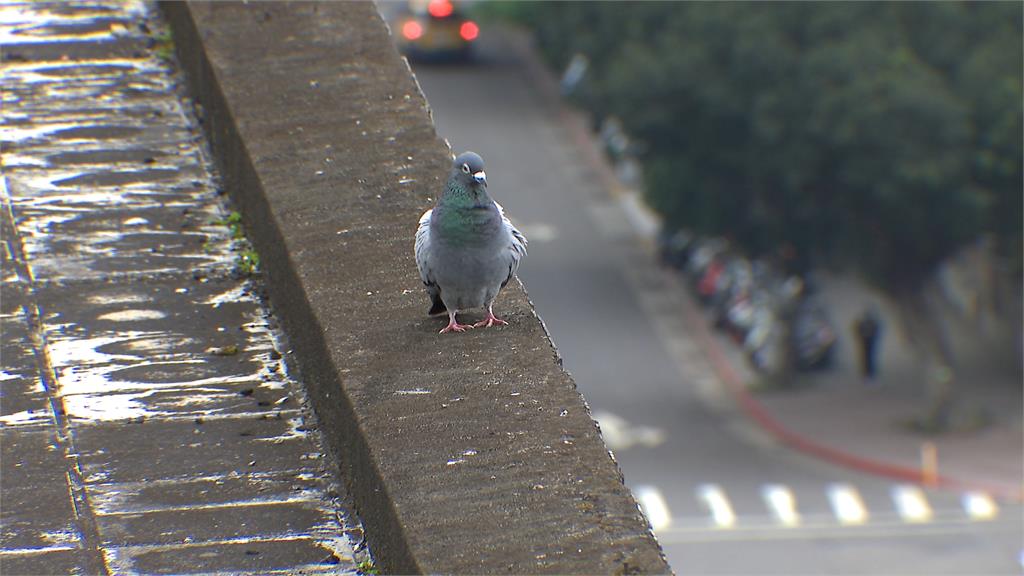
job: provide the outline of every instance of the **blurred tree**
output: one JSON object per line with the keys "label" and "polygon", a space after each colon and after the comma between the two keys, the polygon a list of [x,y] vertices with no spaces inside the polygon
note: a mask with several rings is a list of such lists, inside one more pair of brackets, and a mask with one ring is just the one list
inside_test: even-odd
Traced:
{"label": "blurred tree", "polygon": [[907,295],[915,293],[937,264],[959,247],[988,231],[996,235],[1001,252],[1020,270],[1022,238],[1022,7],[1022,3],[657,3],[547,2],[506,5],[505,11],[532,28],[545,55],[559,68],[578,52],[590,58],[590,69],[578,98],[598,119],[611,114],[621,118],[629,135],[642,143],[647,196],[669,225],[730,236],[754,255],[791,243],[807,265],[856,266],[884,288]]}

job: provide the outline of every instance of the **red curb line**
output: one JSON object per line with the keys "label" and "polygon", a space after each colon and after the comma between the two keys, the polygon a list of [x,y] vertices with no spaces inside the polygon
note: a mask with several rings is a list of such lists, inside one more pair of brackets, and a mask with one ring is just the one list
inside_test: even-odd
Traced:
{"label": "red curb line", "polygon": [[702,347],[706,350],[715,371],[747,415],[763,429],[782,443],[796,450],[844,467],[879,476],[916,483],[928,487],[957,490],[981,490],[1009,500],[1018,501],[1024,500],[1024,490],[1018,491],[976,482],[968,482],[941,475],[929,482],[922,470],[861,456],[814,441],[787,428],[771,415],[764,405],[752,396],[723,353],[719,344],[714,340],[702,318],[695,318],[698,314],[687,294],[684,313],[690,326],[696,325]]}

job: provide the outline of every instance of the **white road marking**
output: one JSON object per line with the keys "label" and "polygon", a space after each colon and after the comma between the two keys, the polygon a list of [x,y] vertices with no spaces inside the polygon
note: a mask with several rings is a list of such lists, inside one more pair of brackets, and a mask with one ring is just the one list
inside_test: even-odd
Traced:
{"label": "white road marking", "polygon": [[962,497],[962,504],[965,511],[972,520],[993,520],[999,515],[999,507],[991,496],[986,493],[978,491],[966,492]]}
{"label": "white road marking", "polygon": [[660,429],[647,426],[634,426],[631,431],[635,444],[643,445],[649,447],[654,447],[664,442],[666,438],[666,434]]}
{"label": "white road marking", "polygon": [[830,484],[827,493],[835,515],[842,525],[858,525],[866,523],[869,516],[858,491],[852,486],[848,484]]}
{"label": "white road marking", "polygon": [[557,228],[549,224],[540,222],[532,222],[530,223],[524,223],[516,224],[516,226],[527,238],[532,243],[543,243],[550,242],[558,238],[559,234]]}
{"label": "white road marking", "polygon": [[[914,536],[955,533],[979,521],[994,521],[999,513],[999,507],[990,495],[976,491],[963,494],[962,503],[965,514],[957,510],[933,510],[922,487],[906,484],[891,486],[890,491],[894,509],[869,512],[857,488],[847,482],[827,485],[827,494],[833,513],[800,514],[794,490],[783,484],[768,483],[761,486],[760,493],[771,518],[755,514],[746,516],[740,521],[724,489],[716,483],[702,483],[695,488],[695,495],[708,511],[713,527],[709,530],[707,517],[695,516],[672,518],[664,494],[657,487],[646,485],[638,486],[633,492],[643,512],[662,543],[738,540],[773,540],[810,535],[814,538],[901,536]],[[992,522],[991,526],[999,529],[1000,524]]]}
{"label": "white road marking", "polygon": [[792,491],[787,486],[776,484],[763,485],[761,492],[766,505],[779,523],[785,526],[798,526],[800,523],[800,516],[796,506],[796,500]]}
{"label": "white road marking", "polygon": [[897,485],[892,488],[891,492],[894,503],[900,515],[904,521],[911,523],[916,523],[929,522],[933,517],[933,513],[924,493],[919,487],[911,485]]}
{"label": "white road marking", "polygon": [[660,490],[654,486],[642,485],[635,488],[634,493],[640,505],[643,512],[651,526],[652,530],[656,532],[663,530],[671,525],[672,519],[666,502]]}
{"label": "white road marking", "polygon": [[613,451],[623,450],[636,445],[651,447],[657,446],[665,441],[666,435],[661,429],[645,426],[634,426],[620,416],[604,411],[593,412],[593,417],[600,427],[603,438],[608,448]]}
{"label": "white road marking", "polygon": [[736,517],[731,505],[724,491],[717,484],[703,484],[697,487],[697,496],[708,508],[712,516],[712,519],[717,527],[724,528],[730,528],[735,525]]}

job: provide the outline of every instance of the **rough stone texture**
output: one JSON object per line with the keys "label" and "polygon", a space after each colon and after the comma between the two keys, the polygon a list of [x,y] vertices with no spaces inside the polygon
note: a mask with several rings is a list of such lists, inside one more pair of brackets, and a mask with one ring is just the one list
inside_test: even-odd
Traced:
{"label": "rough stone texture", "polygon": [[668,572],[667,565],[605,447],[571,378],[560,368],[557,354],[522,288],[513,282],[496,304],[510,326],[438,336],[442,321],[430,317],[411,253],[417,217],[430,205],[451,162],[448,149],[435,133],[424,98],[406,66],[393,49],[385,27],[371,3],[165,3],[161,4],[171,21],[180,58],[188,73],[228,189],[254,229],[255,242],[269,277],[272,301],[281,311],[304,379],[324,428],[340,458],[376,557],[386,571],[405,573],[601,573]]}

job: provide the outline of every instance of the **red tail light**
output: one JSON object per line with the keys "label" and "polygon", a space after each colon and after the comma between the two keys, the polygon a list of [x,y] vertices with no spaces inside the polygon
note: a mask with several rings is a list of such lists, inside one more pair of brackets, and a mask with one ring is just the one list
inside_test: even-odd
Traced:
{"label": "red tail light", "polygon": [[479,27],[473,21],[465,21],[460,27],[460,36],[466,41],[473,41],[479,36]]}
{"label": "red tail light", "polygon": [[408,20],[402,26],[402,33],[405,38],[410,41],[415,40],[421,37],[423,33],[423,29],[421,25],[414,20]]}
{"label": "red tail light", "polygon": [[449,0],[431,0],[428,5],[428,11],[430,15],[436,18],[444,18],[450,16],[453,12],[454,8],[452,4]]}

